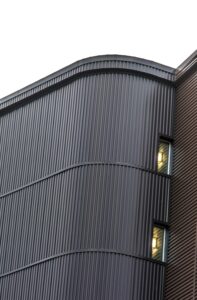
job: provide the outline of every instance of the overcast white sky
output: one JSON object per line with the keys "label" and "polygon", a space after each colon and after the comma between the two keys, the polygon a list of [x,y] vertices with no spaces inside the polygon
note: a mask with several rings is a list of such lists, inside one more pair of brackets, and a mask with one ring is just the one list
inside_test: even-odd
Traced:
{"label": "overcast white sky", "polygon": [[5,96],[57,70],[62,68],[75,61],[86,57],[103,54],[122,54],[141,57],[174,67],[176,67],[192,53],[197,47],[197,0],[134,0],[112,0],[68,0],[1,0],[0,5],[0,98]]}

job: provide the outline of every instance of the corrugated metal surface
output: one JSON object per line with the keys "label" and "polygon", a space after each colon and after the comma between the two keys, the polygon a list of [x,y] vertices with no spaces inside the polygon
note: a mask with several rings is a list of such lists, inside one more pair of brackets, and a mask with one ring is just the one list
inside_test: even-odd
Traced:
{"label": "corrugated metal surface", "polygon": [[125,162],[140,167],[156,170],[155,158],[159,133],[168,136],[172,136],[173,103],[174,89],[165,84],[156,82],[152,80],[124,74],[105,74],[78,79],[72,83],[21,107],[1,117],[2,128],[1,138],[2,142],[1,189],[2,194],[71,165],[87,161],[116,162]]}
{"label": "corrugated metal surface", "polygon": [[135,259],[126,256],[110,253],[90,253],[81,253],[60,257],[24,270],[4,278],[0,280],[1,299],[12,299],[16,300],[37,299],[64,300],[62,299],[85,300],[90,299],[107,300],[111,299],[116,300],[144,299],[149,300],[162,300],[162,294],[164,270],[164,266],[158,264]]}
{"label": "corrugated metal surface", "polygon": [[197,147],[197,87],[197,70],[194,73],[178,85],[176,99],[176,128],[174,150],[174,168],[172,184],[172,197],[170,211],[170,238],[169,261],[167,271],[166,300],[197,299],[196,282],[196,250],[197,244],[196,240],[197,204],[197,163],[196,159]]}
{"label": "corrugated metal surface", "polygon": [[153,219],[167,221],[167,210],[170,179],[132,168],[114,165],[102,165],[101,164],[76,168],[55,176],[5,197],[1,198],[1,208],[3,215],[1,230],[1,245],[0,270],[1,274],[10,271],[52,255],[67,251],[83,249],[105,249],[116,250],[144,257],[150,257],[151,236]]}
{"label": "corrugated metal surface", "polygon": [[[98,299],[162,299],[163,288],[164,264],[151,260],[151,236],[153,220],[168,222],[168,207],[170,183],[170,176],[156,174],[156,160],[159,134],[172,137],[173,129],[174,88],[169,80],[173,78],[173,73],[155,64],[140,64],[136,61],[124,61],[108,57],[103,61],[90,62],[92,68],[96,67],[99,74],[84,76],[63,84],[43,94],[38,95],[22,103],[20,97],[25,97],[35,89],[25,91],[5,100],[1,106],[1,159],[0,234],[1,238],[0,275],[1,292],[3,299],[66,299]],[[106,65],[117,69],[106,74],[98,71]],[[8,107],[4,111],[4,105],[10,105],[19,100],[17,107]],[[137,73],[128,73],[128,68],[132,69],[141,68]]]}
{"label": "corrugated metal surface", "polygon": [[41,80],[13,94],[1,99],[0,104],[0,111],[11,106],[9,105],[15,104],[20,101],[29,97],[34,96],[38,93],[43,92],[47,89],[52,87],[57,84],[64,82],[69,82],[71,78],[76,79],[80,74],[83,76],[86,74],[98,73],[102,70],[116,70],[122,71],[128,73],[131,71],[131,73],[140,72],[142,76],[149,77],[153,77],[158,80],[166,81],[167,83],[171,85],[175,78],[173,69],[169,67],[150,61],[134,57],[125,56],[117,55],[104,55],[85,59],[77,62]]}

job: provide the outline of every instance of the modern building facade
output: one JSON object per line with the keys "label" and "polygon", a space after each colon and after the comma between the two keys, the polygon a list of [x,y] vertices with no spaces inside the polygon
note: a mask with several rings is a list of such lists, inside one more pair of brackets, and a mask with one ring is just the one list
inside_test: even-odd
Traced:
{"label": "modern building facade", "polygon": [[196,299],[196,272],[197,246],[196,219],[197,213],[195,159],[197,127],[197,54],[196,52],[176,70],[153,62],[137,58],[115,55],[100,56],[79,61],[1,100],[0,105],[0,132],[1,136],[0,159],[1,163],[0,186],[0,298],[4,300],[49,299],[90,300],[94,299],[111,300],[163,300]]}

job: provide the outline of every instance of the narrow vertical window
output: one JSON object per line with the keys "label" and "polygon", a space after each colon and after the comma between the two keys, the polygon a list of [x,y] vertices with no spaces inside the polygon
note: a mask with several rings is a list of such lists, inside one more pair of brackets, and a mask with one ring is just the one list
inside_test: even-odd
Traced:
{"label": "narrow vertical window", "polygon": [[171,143],[163,139],[161,139],[159,143],[157,158],[157,166],[158,172],[166,174],[170,174],[171,172]]}
{"label": "narrow vertical window", "polygon": [[156,225],[153,227],[152,240],[152,258],[157,260],[162,261],[164,262],[166,259],[166,228],[163,227],[158,225]]}

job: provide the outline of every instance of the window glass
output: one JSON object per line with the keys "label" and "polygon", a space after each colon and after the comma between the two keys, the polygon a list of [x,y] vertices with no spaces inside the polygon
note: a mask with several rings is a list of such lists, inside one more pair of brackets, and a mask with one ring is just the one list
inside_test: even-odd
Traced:
{"label": "window glass", "polygon": [[165,261],[165,249],[166,233],[166,229],[162,227],[158,226],[154,226],[153,228],[152,245],[152,258],[157,260],[164,261]]}
{"label": "window glass", "polygon": [[171,144],[169,142],[161,140],[159,144],[158,154],[157,159],[157,166],[158,172],[168,174],[170,174],[170,164],[171,148]]}

